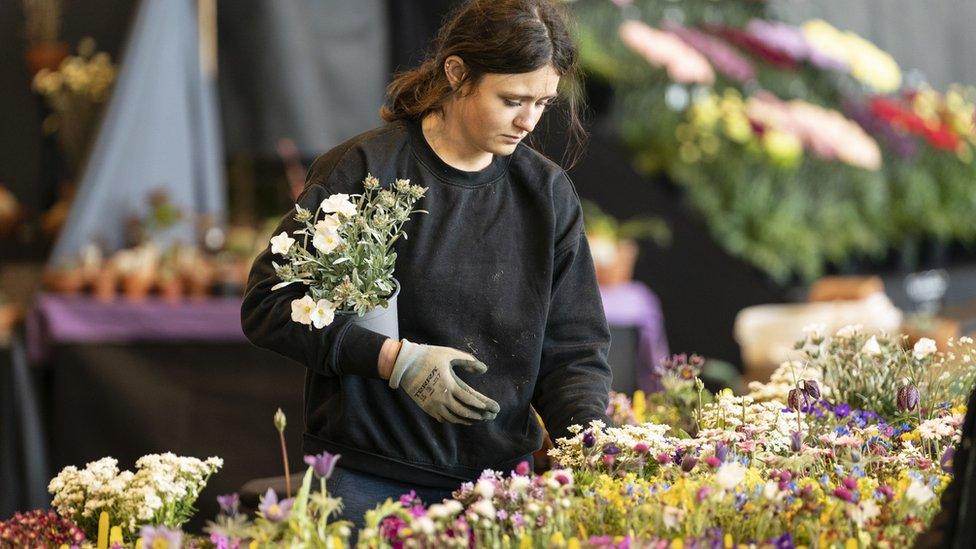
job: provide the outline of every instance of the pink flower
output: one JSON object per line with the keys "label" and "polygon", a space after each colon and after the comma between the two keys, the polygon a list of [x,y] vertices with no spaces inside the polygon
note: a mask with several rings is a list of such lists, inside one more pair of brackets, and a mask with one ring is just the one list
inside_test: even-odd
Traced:
{"label": "pink flower", "polygon": [[669,76],[673,81],[681,83],[692,83],[713,84],[715,78],[714,71],[704,56],[672,33],[656,29],[636,20],[629,20],[622,23],[618,30],[619,36],[627,47],[642,57],[653,66],[666,68]]}
{"label": "pink flower", "polygon": [[527,475],[530,471],[529,465],[527,461],[521,461],[517,466],[515,472],[520,475],[524,476]]}

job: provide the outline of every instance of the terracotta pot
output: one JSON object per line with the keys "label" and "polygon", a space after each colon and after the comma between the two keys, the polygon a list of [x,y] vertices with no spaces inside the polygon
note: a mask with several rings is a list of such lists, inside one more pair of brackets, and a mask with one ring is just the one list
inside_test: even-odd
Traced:
{"label": "terracotta pot", "polygon": [[182,278],[184,284],[187,289],[186,294],[195,299],[201,299],[207,297],[210,293],[211,288],[214,282],[215,273],[213,268],[206,263],[200,262],[195,265],[192,269],[184,272]]}
{"label": "terracotta pot", "polygon": [[162,299],[168,302],[175,303],[180,301],[183,296],[183,284],[179,277],[173,276],[166,276],[157,281],[157,288]]}
{"label": "terracotta pot", "polygon": [[54,70],[58,68],[63,60],[69,55],[70,51],[68,45],[62,42],[44,42],[29,49],[25,54],[26,61],[32,76],[37,74],[40,70],[46,68],[50,70]]}
{"label": "terracotta pot", "polygon": [[122,280],[123,291],[126,299],[135,302],[140,302],[145,300],[153,286],[154,281],[152,271],[142,270],[125,275]]}
{"label": "terracotta pot", "polygon": [[95,298],[99,301],[106,302],[111,301],[116,297],[118,282],[118,274],[113,267],[105,266],[94,275],[92,282],[92,291]]}
{"label": "terracotta pot", "polygon": [[84,288],[84,277],[82,271],[78,268],[67,268],[65,269],[58,269],[46,270],[42,277],[45,288],[53,292],[58,293],[71,295],[79,293]]}
{"label": "terracotta pot", "polygon": [[602,286],[611,286],[631,281],[633,278],[633,274],[638,252],[638,247],[635,241],[631,240],[621,240],[617,242],[616,253],[612,260],[595,264],[596,276],[598,283]]}
{"label": "terracotta pot", "polygon": [[21,307],[15,304],[0,305],[0,341],[7,341],[15,325],[19,322],[23,315]]}

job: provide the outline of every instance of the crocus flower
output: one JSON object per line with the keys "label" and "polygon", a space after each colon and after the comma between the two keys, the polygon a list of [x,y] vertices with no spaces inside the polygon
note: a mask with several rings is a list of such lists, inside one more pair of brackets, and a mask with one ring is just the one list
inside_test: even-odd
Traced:
{"label": "crocus flower", "polygon": [[240,501],[239,494],[235,493],[230,493],[232,494],[218,495],[217,500],[221,511],[226,515],[231,516],[235,516],[238,511]]}
{"label": "crocus flower", "polygon": [[584,447],[590,448],[594,446],[596,441],[595,437],[591,431],[584,432],[582,439],[582,443]]}
{"label": "crocus flower", "polygon": [[683,472],[688,472],[692,471],[697,464],[697,458],[690,454],[683,456],[681,463],[681,468]]}
{"label": "crocus flower", "polygon": [[304,456],[304,462],[313,467],[315,474],[319,477],[327,479],[332,476],[335,466],[341,455],[339,454],[332,454],[325,450],[322,454],[316,455],[308,455]]}
{"label": "crocus flower", "polygon": [[140,531],[140,537],[142,538],[144,547],[165,547],[169,549],[177,549],[181,547],[183,533],[178,529],[171,529],[164,526],[155,527],[147,525],[142,527]]}
{"label": "crocus flower", "polygon": [[272,488],[269,487],[259,506],[259,510],[264,518],[270,521],[276,523],[286,519],[290,513],[291,508],[294,502],[294,498],[289,498],[279,502],[276,494]]}
{"label": "crocus flower", "polygon": [[802,448],[802,434],[797,431],[793,431],[790,435],[791,445],[791,449],[795,452],[799,452]]}

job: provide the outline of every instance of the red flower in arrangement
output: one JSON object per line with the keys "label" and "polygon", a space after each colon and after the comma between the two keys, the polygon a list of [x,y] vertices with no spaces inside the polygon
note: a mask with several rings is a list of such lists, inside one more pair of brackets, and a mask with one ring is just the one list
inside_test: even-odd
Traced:
{"label": "red flower in arrangement", "polygon": [[890,124],[900,127],[905,130],[912,133],[922,135],[927,129],[925,121],[920,117],[902,104],[893,100],[881,97],[876,97],[871,99],[870,104],[871,111],[874,115]]}
{"label": "red flower in arrangement", "polygon": [[727,41],[750,52],[757,57],[771,64],[784,68],[794,70],[799,67],[799,60],[780,50],[772,48],[743,30],[719,25],[709,25],[703,28],[710,33],[723,38]]}
{"label": "red flower in arrangement", "polygon": [[56,547],[64,544],[71,545],[79,545],[86,540],[82,530],[69,520],[62,518],[53,510],[43,511],[39,509],[25,513],[15,513],[13,517],[4,522],[0,522],[0,546],[5,547],[38,547],[49,546]]}
{"label": "red flower in arrangement", "polygon": [[957,151],[960,141],[958,136],[947,126],[943,123],[938,127],[934,129],[927,128],[924,135],[932,146],[944,150],[952,152]]}

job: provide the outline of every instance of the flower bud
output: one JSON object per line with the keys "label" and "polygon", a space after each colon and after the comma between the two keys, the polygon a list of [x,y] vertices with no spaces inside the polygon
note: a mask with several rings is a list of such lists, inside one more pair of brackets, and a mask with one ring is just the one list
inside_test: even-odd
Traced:
{"label": "flower bud", "polygon": [[793,452],[799,452],[802,448],[803,441],[801,433],[797,431],[794,431],[790,433],[791,448]]}
{"label": "flower bud", "polygon": [[638,443],[633,447],[634,452],[641,455],[649,452],[649,446],[645,443]]}
{"label": "flower bud", "polygon": [[788,407],[795,411],[799,411],[801,406],[800,398],[801,396],[799,390],[794,388],[789,391],[787,401]]}
{"label": "flower bud", "polygon": [[696,465],[698,460],[693,455],[689,454],[683,457],[681,461],[681,467],[682,471],[687,473],[693,470]]}
{"label": "flower bud", "polygon": [[720,442],[716,443],[715,450],[715,456],[722,462],[726,461],[729,450],[728,446],[724,442]]}
{"label": "flower bud", "polygon": [[279,432],[283,432],[287,424],[285,415],[279,407],[274,415],[274,424],[276,428]]}

